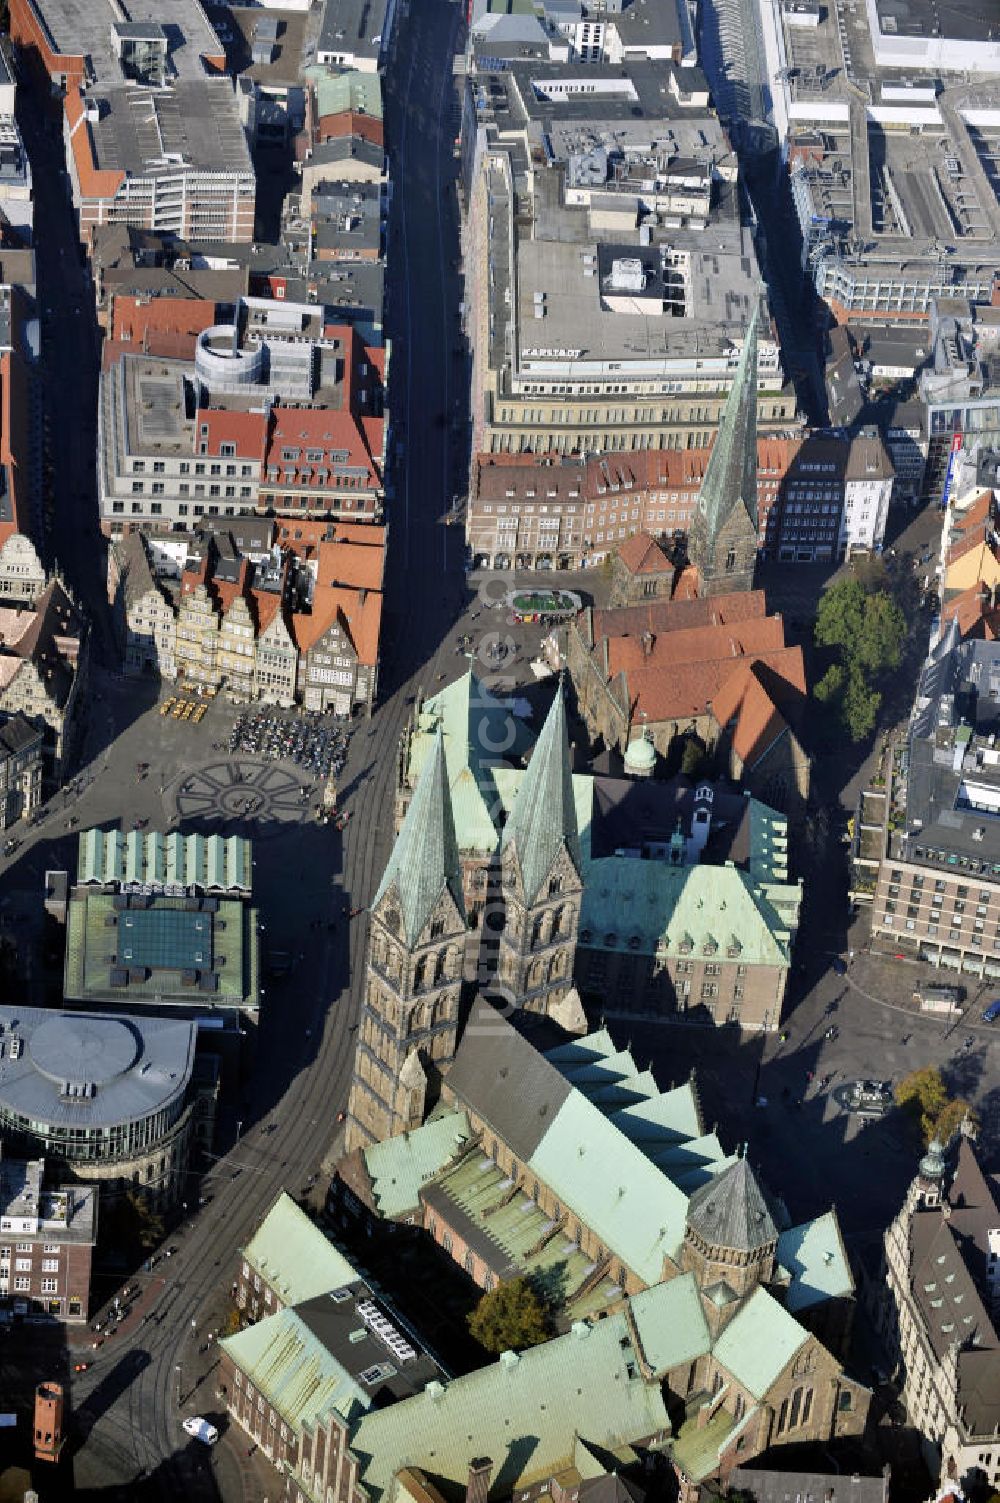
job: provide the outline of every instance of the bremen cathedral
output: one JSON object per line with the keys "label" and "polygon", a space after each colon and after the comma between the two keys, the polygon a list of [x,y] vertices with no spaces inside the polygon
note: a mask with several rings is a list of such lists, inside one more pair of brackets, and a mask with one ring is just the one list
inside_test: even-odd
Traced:
{"label": "bremen cathedral", "polygon": [[[443,739],[439,730],[421,773],[370,912],[364,1000],[348,1107],[347,1149],[360,1147],[421,1125],[438,1081],[455,1056],[461,1024],[468,920]],[[553,1014],[570,996],[582,891],[581,860],[563,696],[558,692],[522,779],[488,874],[490,894],[480,944],[481,989],[499,1005]]]}
{"label": "bremen cathedral", "polygon": [[[472,987],[465,988],[467,941],[482,912],[476,985],[496,1006],[542,1013],[579,1032],[586,1024],[573,982],[584,873],[563,696],[560,688],[525,770],[505,801],[496,790],[500,775],[484,757],[473,758],[482,777],[465,767],[455,791],[464,812],[476,805],[483,814],[467,842],[478,854],[477,889],[464,883],[460,848],[441,728],[423,765],[370,914],[364,1001],[348,1107],[347,1148],[363,1147],[419,1125],[436,1097],[438,1082],[454,1057]],[[703,595],[751,588],[757,539],[756,492],[756,398],[758,313],[754,310],[701,489],[687,549]]]}

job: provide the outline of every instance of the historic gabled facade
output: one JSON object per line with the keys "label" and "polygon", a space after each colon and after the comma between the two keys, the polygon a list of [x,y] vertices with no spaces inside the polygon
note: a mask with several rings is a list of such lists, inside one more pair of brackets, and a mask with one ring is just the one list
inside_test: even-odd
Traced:
{"label": "historic gabled facade", "polygon": [[439,736],[423,771],[371,909],[365,995],[348,1106],[347,1144],[351,1149],[419,1126],[425,1114],[428,1086],[434,1089],[436,1073],[450,1062],[456,1049],[466,927],[459,858],[442,740]]}
{"label": "historic gabled facade", "polygon": [[757,500],[757,446],[756,442],[758,311],[756,307],[745,337],[734,382],[727,397],[716,439],[713,445],[688,536],[688,555],[699,576],[699,593],[706,596],[752,589],[758,541]]}

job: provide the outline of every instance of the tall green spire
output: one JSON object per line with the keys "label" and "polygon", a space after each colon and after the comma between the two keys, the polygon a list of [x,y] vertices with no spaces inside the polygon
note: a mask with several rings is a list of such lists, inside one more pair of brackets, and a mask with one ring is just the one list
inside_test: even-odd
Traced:
{"label": "tall green spire", "polygon": [[410,804],[383,875],[373,906],[379,903],[395,882],[399,894],[403,929],[407,942],[412,946],[425,928],[445,888],[450,891],[464,917],[464,906],[460,865],[442,735],[439,727],[432,751],[420,775]]}
{"label": "tall green spire", "polygon": [[527,906],[533,903],[561,850],[565,848],[579,873],[582,867],[563,694],[561,684],[530,759],[503,832],[502,849],[514,845],[521,869]]}
{"label": "tall green spire", "polygon": [[755,530],[757,526],[757,365],[759,300],[755,304],[745,337],[734,381],[726,401],[717,435],[711,450],[696,508],[703,518],[709,549],[713,547],[723,525],[738,505],[743,504]]}

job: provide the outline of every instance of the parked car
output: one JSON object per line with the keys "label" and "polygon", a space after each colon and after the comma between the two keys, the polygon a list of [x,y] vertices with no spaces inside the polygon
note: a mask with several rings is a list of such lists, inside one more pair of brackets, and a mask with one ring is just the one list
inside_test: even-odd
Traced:
{"label": "parked car", "polygon": [[218,1441],[219,1435],[218,1429],[201,1416],[189,1416],[184,1419],[182,1423],[184,1431],[189,1435],[207,1445],[212,1446]]}
{"label": "parked car", "polygon": [[991,1023],[1000,1019],[1000,998],[990,1002],[983,1013],[983,1022]]}

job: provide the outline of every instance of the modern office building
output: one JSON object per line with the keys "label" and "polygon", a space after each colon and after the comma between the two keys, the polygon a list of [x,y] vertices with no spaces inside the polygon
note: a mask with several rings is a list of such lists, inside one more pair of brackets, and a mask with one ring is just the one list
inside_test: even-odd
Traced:
{"label": "modern office building", "polygon": [[68,171],[82,239],[86,245],[97,226],[118,222],[205,240],[249,242],[254,238],[255,176],[232,82],[226,75],[225,51],[198,0],[169,0],[131,5],[128,14],[107,0],[81,6],[70,0],[13,0],[10,22],[12,39],[46,76],[62,105],[62,123]]}
{"label": "modern office building", "polygon": [[326,0],[316,47],[316,62],[321,65],[333,65],[339,69],[373,74],[381,71],[390,45],[396,16],[397,0]]}
{"label": "modern office building", "polygon": [[115,538],[134,528],[188,532],[207,520],[257,513],[378,522],[381,516],[386,435],[385,350],[366,347],[351,326],[330,326],[317,306],[250,298],[241,300],[233,323],[208,328],[196,337],[194,362],[123,352],[102,371],[99,417],[98,478],[102,530]]}
{"label": "modern office building", "polygon": [[[686,69],[639,61],[624,68],[599,63],[534,65],[523,63],[469,81],[462,139],[475,143],[466,174],[470,195],[466,326],[473,352],[472,452],[574,455],[709,445],[737,370],[744,338],[761,296],[753,237],[741,218],[735,158],[705,97],[683,90]],[[783,379],[776,338],[764,319],[757,347],[758,420],[763,433],[797,426],[794,395]],[[543,140],[546,172],[532,170]]]}
{"label": "modern office building", "polygon": [[182,1019],[62,1012],[10,1006],[0,1009],[5,1066],[0,1083],[0,1130],[12,1151],[46,1158],[53,1172],[86,1183],[99,1181],[103,1200],[130,1189],[150,1197],[155,1206],[168,1207],[180,1197],[198,1117],[213,1118],[215,1084],[202,1081],[195,1071],[196,1024]]}

